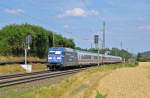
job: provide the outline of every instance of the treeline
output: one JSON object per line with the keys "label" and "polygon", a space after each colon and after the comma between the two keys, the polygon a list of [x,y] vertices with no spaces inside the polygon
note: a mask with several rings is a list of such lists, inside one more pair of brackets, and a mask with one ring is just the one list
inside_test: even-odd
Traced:
{"label": "treeline", "polygon": [[50,31],[42,27],[36,25],[26,24],[22,24],[20,25],[16,24],[12,24],[4,27],[0,30],[0,55],[9,55],[20,56],[24,55],[24,45],[25,39],[28,34],[31,34],[32,36],[32,41],[31,48],[29,52],[30,55],[32,56],[43,57],[47,55],[47,51],[49,47],[52,47],[53,43],[53,35],[54,33],[55,45],[56,46],[62,46],[66,47],[75,48],[75,44],[73,40],[72,39],[68,39],[60,35],[55,33],[55,32]]}
{"label": "treeline", "polygon": [[[128,60],[128,59],[133,57],[133,55],[126,50],[122,49],[115,48],[109,49],[110,48],[106,48],[104,49],[100,49],[100,54],[104,54],[104,53],[109,55],[118,56],[122,57],[123,59]],[[97,53],[98,50],[94,48],[86,49],[81,49],[80,47],[76,47],[76,49],[86,51]]]}
{"label": "treeline", "polygon": [[148,52],[142,53],[138,53],[137,56],[137,61],[144,62],[150,62],[150,51]]}

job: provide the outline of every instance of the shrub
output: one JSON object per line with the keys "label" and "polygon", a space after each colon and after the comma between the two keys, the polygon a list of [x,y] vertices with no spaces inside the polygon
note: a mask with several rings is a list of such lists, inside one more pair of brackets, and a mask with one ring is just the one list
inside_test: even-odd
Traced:
{"label": "shrub", "polygon": [[100,94],[97,90],[97,93],[95,97],[96,98],[106,98],[106,95],[104,95]]}

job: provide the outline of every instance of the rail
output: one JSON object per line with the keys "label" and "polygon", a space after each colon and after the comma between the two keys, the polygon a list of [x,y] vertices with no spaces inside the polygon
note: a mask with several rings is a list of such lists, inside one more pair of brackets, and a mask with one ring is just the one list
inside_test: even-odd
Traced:
{"label": "rail", "polygon": [[48,71],[36,72],[31,73],[19,74],[13,75],[1,76],[0,79],[0,88],[5,87],[6,87],[19,84],[26,83],[39,80],[45,79],[52,78],[65,75],[76,73],[82,71],[80,70],[84,70],[88,68],[81,68],[79,69],[75,69],[63,71],[52,72]]}

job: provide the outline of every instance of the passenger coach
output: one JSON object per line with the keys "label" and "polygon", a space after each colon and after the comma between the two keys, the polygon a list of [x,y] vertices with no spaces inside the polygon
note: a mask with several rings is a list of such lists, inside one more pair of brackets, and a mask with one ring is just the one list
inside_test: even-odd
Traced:
{"label": "passenger coach", "polygon": [[[75,49],[60,47],[56,47],[58,48],[49,48],[48,53],[48,63],[47,67],[50,69],[62,67],[71,66],[85,66],[93,64],[97,64],[98,62],[98,55],[97,53],[93,53],[89,52],[76,50]],[[122,58],[117,56],[105,55],[100,54],[99,57],[99,63],[118,63],[122,62]]]}

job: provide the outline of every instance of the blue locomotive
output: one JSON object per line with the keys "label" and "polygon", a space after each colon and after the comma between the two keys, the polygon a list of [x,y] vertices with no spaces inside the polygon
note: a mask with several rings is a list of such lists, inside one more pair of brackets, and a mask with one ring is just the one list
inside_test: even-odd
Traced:
{"label": "blue locomotive", "polygon": [[96,64],[98,63],[98,56],[99,58],[99,63],[118,63],[122,62],[122,58],[117,56],[105,55],[100,54],[99,57],[97,53],[93,53],[85,51],[81,51],[69,48],[59,47],[55,47],[53,48],[49,48],[48,53],[48,63],[47,67],[50,69],[71,66],[84,66]]}

